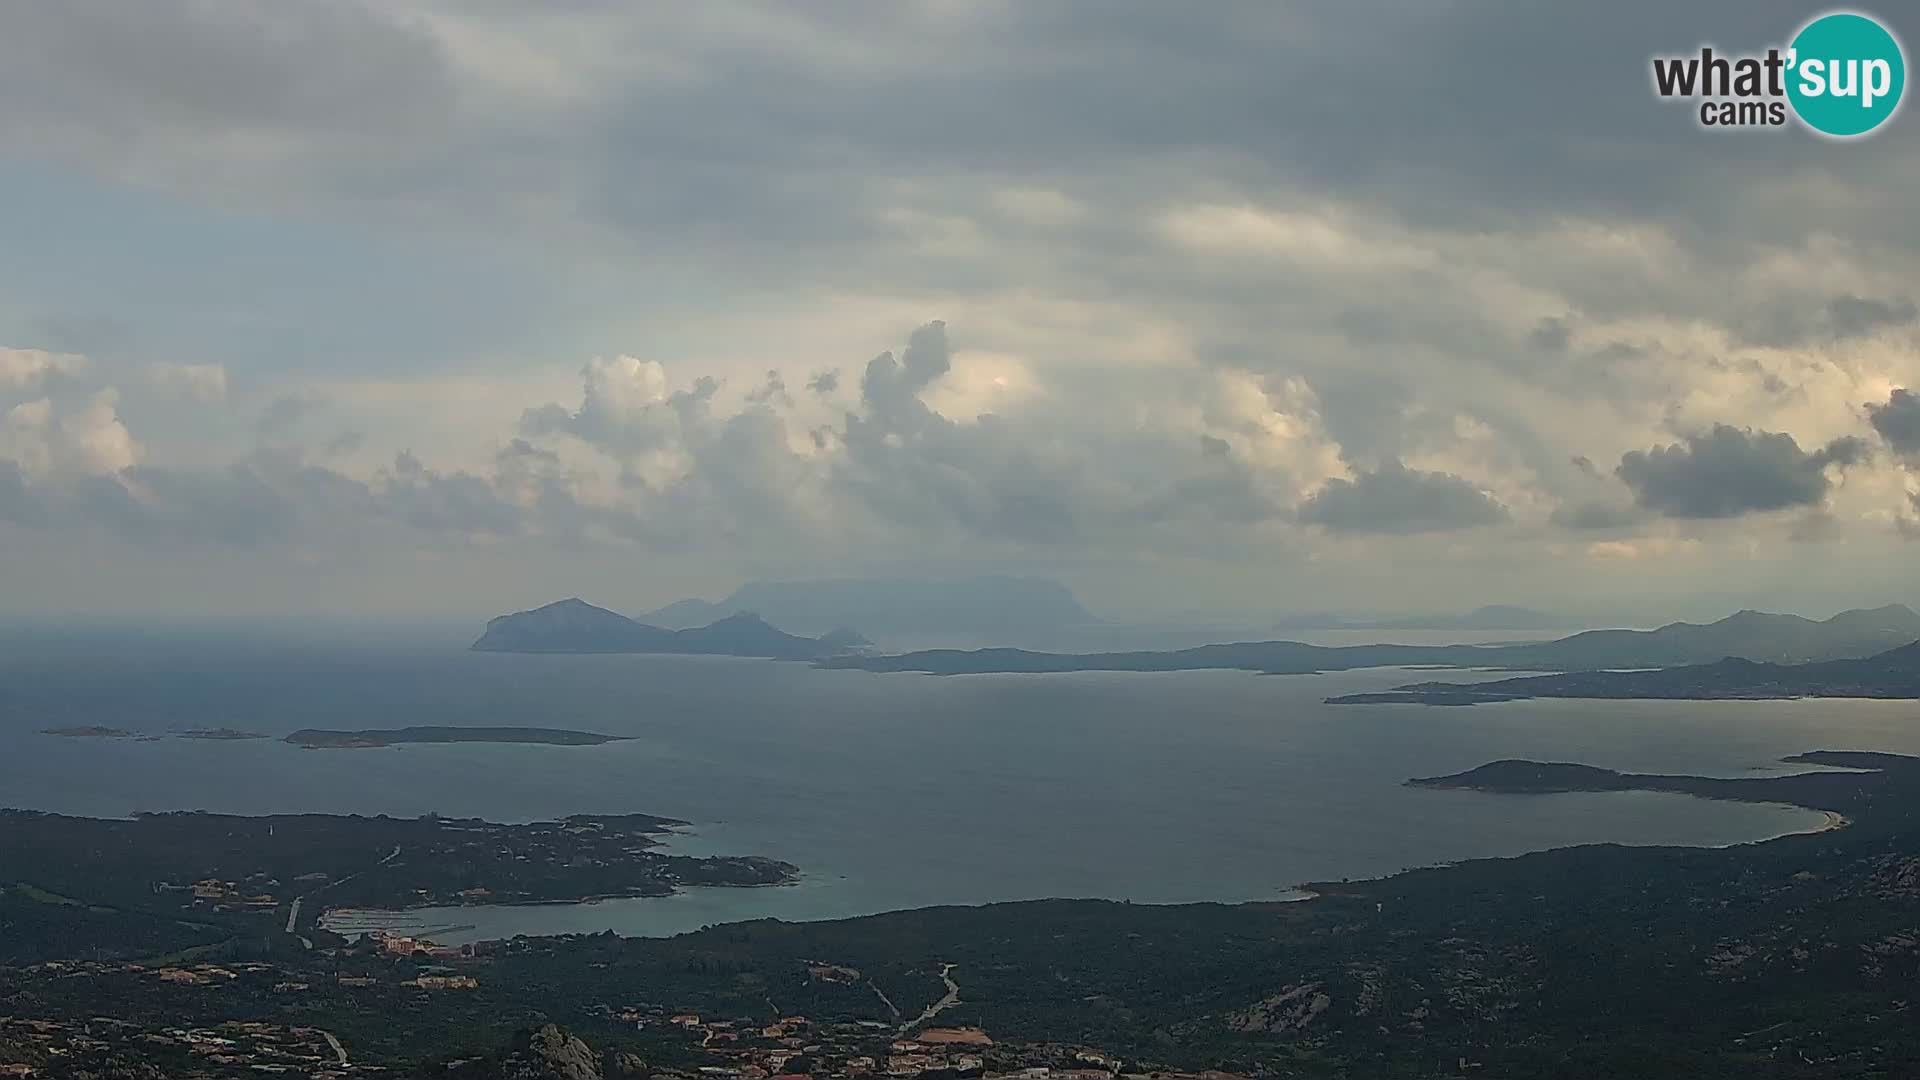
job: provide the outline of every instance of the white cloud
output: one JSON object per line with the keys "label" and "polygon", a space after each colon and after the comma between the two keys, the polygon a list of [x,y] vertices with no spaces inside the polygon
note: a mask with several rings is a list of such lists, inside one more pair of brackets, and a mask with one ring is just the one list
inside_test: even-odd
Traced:
{"label": "white cloud", "polygon": [[40,349],[0,348],[0,388],[31,390],[52,379],[76,375],[86,370],[88,366],[87,358],[81,355],[46,351]]}
{"label": "white cloud", "polygon": [[65,472],[92,475],[113,475],[141,461],[144,451],[122,422],[117,412],[118,392],[109,386],[95,393],[78,408],[63,412],[56,409],[53,400],[42,398],[16,405],[0,417],[0,457],[12,460],[31,473]]}

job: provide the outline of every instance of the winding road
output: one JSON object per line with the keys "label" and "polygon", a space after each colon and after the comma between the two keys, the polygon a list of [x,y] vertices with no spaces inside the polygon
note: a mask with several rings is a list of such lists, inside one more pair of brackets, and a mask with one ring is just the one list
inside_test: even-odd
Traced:
{"label": "winding road", "polygon": [[942,963],[940,976],[947,989],[946,993],[941,999],[925,1008],[919,1016],[901,1025],[896,1034],[896,1038],[904,1037],[913,1029],[924,1026],[932,1020],[941,1012],[960,1002],[959,987],[951,977],[951,973],[957,965],[950,963]]}

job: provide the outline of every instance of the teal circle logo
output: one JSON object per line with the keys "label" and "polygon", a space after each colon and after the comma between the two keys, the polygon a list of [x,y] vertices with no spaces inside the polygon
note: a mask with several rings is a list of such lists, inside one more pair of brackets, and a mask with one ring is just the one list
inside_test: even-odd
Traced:
{"label": "teal circle logo", "polygon": [[1875,19],[1851,12],[1835,12],[1815,19],[1800,30],[1790,44],[1788,98],[1800,120],[1819,133],[1842,138],[1867,134],[1894,115],[1902,99],[1905,77],[1904,55],[1897,39]]}

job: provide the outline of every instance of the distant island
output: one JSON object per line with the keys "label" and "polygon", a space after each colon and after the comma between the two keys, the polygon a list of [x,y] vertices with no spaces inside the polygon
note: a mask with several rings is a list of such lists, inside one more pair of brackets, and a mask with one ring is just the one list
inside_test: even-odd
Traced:
{"label": "distant island", "polygon": [[263,734],[224,727],[194,728],[171,731],[164,734],[137,732],[101,725],[84,725],[40,729],[42,734],[73,738],[131,739],[142,741],[156,741],[162,738],[181,738],[217,741],[251,740],[265,738]]}
{"label": "distant island", "polygon": [[994,575],[951,579],[906,578],[750,581],[717,603],[698,598],[682,600],[640,615],[641,622],[676,629],[699,627],[738,611],[754,611],[777,625],[807,633],[824,633],[838,627],[855,626],[877,635],[960,635],[980,641],[1017,633],[1085,626],[1099,622],[1064,585],[1051,579]]}
{"label": "distant island", "polygon": [[857,654],[871,644],[855,631],[843,627],[817,639],[783,632],[751,612],[739,612],[695,628],[672,630],[646,624],[573,597],[537,608],[493,618],[471,649],[486,652],[573,654],[607,654],[646,653],[736,656],[791,660],[815,660]]}
{"label": "distant island", "polygon": [[1443,682],[1412,683],[1389,691],[1347,695],[1327,699],[1332,704],[1407,703],[1456,706],[1537,698],[1655,699],[1696,700],[1754,700],[1810,697],[1920,699],[1920,641],[1870,657],[1799,664],[1775,664],[1730,657],[1713,663],[1631,671],[1590,671],[1506,679],[1470,684]]}
{"label": "distant island", "polygon": [[506,743],[575,746],[599,745],[622,740],[627,737],[571,730],[522,727],[476,727],[417,726],[394,729],[334,730],[324,729],[301,729],[286,736],[284,741],[305,748],[338,749],[371,748],[413,743]]}
{"label": "distant island", "polygon": [[1263,641],[1207,645],[1183,650],[1067,654],[1011,649],[927,650],[896,655],[828,657],[820,666],[871,671],[944,674],[1110,671],[1246,670],[1270,674],[1299,674],[1389,666],[1468,668],[1569,672],[1624,668],[1660,668],[1717,661],[1727,657],[1779,664],[1868,657],[1920,639],[1920,614],[1895,604],[1873,609],[1848,610],[1821,622],[1793,615],[1743,611],[1707,625],[1678,622],[1652,630],[1592,630],[1551,641],[1504,645],[1385,645],[1323,646],[1294,641]]}
{"label": "distant island", "polygon": [[1632,790],[1679,793],[1720,800],[1787,804],[1833,812],[1860,807],[1903,777],[1910,779],[1916,762],[1912,757],[1877,752],[1815,751],[1783,758],[1785,762],[1823,766],[1833,770],[1758,777],[1722,778],[1685,775],[1632,774],[1581,764],[1510,759],[1493,762],[1457,774],[1406,780],[1407,786],[1514,794],[1627,791]]}

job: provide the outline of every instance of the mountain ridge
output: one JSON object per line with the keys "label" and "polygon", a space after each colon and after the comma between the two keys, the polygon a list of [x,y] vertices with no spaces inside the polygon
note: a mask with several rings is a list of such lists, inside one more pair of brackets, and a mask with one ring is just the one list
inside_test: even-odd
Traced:
{"label": "mountain ridge", "polygon": [[470,647],[473,651],[490,652],[572,654],[649,654],[721,655],[790,660],[819,660],[858,649],[853,639],[865,640],[849,630],[830,640],[799,636],[782,631],[752,612],[738,611],[697,627],[674,630],[650,625],[572,597],[535,608],[491,618],[482,634]]}
{"label": "mountain ridge", "polygon": [[936,674],[1035,673],[1098,670],[1148,671],[1230,669],[1276,674],[1298,674],[1383,666],[1429,666],[1566,672],[1619,668],[1660,668],[1706,663],[1730,656],[1771,663],[1809,662],[1866,657],[1920,639],[1920,615],[1900,603],[1869,609],[1852,609],[1823,620],[1745,610],[1709,624],[1674,622],[1652,630],[1595,629],[1549,641],[1503,645],[1415,645],[1383,644],[1328,646],[1281,640],[1211,644],[1183,650],[1092,653],[1051,653],[1016,649],[928,650],[895,655],[828,658],[824,666]]}
{"label": "mountain ridge", "polygon": [[1919,640],[1868,657],[1788,664],[1729,657],[1708,663],[1639,671],[1592,671],[1523,677],[1480,683],[1431,682],[1410,684],[1385,692],[1348,695],[1327,699],[1332,704],[1400,703],[1464,705],[1542,698],[1652,699],[1675,700],[1759,700],[1810,697],[1920,699],[1920,644]]}

